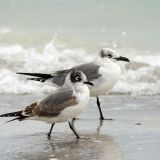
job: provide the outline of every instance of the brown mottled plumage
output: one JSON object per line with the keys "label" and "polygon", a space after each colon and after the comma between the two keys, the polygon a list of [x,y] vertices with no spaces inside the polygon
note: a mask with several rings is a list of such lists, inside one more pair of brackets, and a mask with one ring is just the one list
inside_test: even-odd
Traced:
{"label": "brown mottled plumage", "polygon": [[76,99],[74,96],[72,97],[66,101],[60,104],[56,105],[53,104],[53,106],[46,106],[46,105],[44,106],[40,104],[37,102],[34,103],[29,106],[26,107],[24,111],[24,114],[28,116],[39,116],[43,117],[48,116],[54,117],[58,115],[63,109],[77,104]]}

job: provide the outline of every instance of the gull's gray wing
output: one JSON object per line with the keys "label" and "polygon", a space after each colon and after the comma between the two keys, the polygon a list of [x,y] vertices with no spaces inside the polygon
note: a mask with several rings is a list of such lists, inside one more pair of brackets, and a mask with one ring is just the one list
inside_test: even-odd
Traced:
{"label": "gull's gray wing", "polygon": [[77,97],[73,96],[73,90],[66,88],[63,87],[63,88],[58,89],[55,93],[47,97],[38,104],[39,103],[34,103],[27,107],[26,108],[24,111],[25,115],[34,116],[45,116],[52,117],[56,116],[61,113],[62,110],[70,106],[76,105],[77,103],[76,98]]}
{"label": "gull's gray wing", "polygon": [[66,77],[68,73],[74,70],[81,70],[86,76],[89,81],[91,81],[100,77],[101,76],[98,72],[98,71],[100,67],[101,66],[96,65],[95,63],[91,62],[92,63],[88,63],[77,66],[74,67],[66,70],[62,70],[55,72],[51,74],[35,73],[16,73],[19,74],[33,76],[33,78],[28,78],[28,80],[31,80],[43,82],[50,82],[52,84],[59,85],[57,86],[62,86],[64,83]]}
{"label": "gull's gray wing", "polygon": [[81,71],[86,75],[87,79],[87,80],[91,81],[100,77],[102,75],[98,73],[98,71],[100,67],[100,66],[97,65],[92,62],[90,63],[84,64],[77,66],[76,66],[72,68],[71,69],[58,71],[52,74],[53,78],[48,79],[52,81],[51,82],[59,86],[62,86],[64,83],[66,77],[68,73],[74,70],[79,70]]}
{"label": "gull's gray wing", "polygon": [[81,70],[86,76],[87,78],[87,80],[91,81],[100,77],[102,75],[98,73],[98,71],[100,67],[101,66],[99,66],[92,62],[93,63],[82,64],[84,65],[77,66],[71,69]]}

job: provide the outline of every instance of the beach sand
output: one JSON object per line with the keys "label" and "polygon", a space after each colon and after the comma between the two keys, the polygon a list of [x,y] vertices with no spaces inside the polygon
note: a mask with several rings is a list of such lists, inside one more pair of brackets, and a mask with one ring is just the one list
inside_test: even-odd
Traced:
{"label": "beach sand", "polygon": [[[82,136],[91,137],[89,140],[76,140],[75,136],[70,130],[67,123],[56,124],[52,133],[52,138],[48,141],[46,134],[51,126],[43,122],[31,121],[16,122],[18,121],[2,124],[10,118],[0,118],[0,160],[96,160],[159,160],[160,154],[160,107],[159,102],[160,96],[141,96],[137,97],[121,95],[110,95],[101,97],[102,108],[105,118],[113,118],[113,121],[100,121],[97,110],[95,98],[91,98],[88,108],[79,116],[79,119],[74,121],[74,125],[78,133]],[[20,95],[0,94],[0,113],[10,112],[20,110],[27,105],[34,101],[41,99],[43,95],[39,96],[31,95]]]}

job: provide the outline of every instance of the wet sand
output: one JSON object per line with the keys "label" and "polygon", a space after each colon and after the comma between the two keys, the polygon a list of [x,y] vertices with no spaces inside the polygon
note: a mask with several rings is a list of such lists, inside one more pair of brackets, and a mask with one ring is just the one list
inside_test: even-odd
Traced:
{"label": "wet sand", "polygon": [[[102,121],[98,120],[99,116],[97,110],[95,98],[92,98],[87,109],[80,115],[78,120],[74,121],[74,125],[78,133],[82,136],[91,137],[89,140],[76,140],[75,136],[70,130],[67,123],[60,124],[56,124],[50,140],[48,140],[46,134],[50,127],[50,125],[40,122],[34,121],[14,122],[3,124],[9,118],[0,118],[0,160],[77,160],[142,160],[159,160],[160,154],[160,106],[159,102],[160,96],[148,97],[115,96],[109,95],[101,98],[102,107],[105,118],[113,118],[113,121]],[[38,99],[41,99],[42,96],[28,95],[10,95],[0,95],[0,113],[10,112],[22,109],[26,105]]]}

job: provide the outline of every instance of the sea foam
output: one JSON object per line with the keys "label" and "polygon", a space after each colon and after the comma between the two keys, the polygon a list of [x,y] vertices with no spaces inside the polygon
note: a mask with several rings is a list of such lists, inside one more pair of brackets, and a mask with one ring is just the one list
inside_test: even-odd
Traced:
{"label": "sea foam", "polygon": [[[18,75],[17,76],[16,72],[32,72],[51,73],[57,70],[69,68],[76,65],[92,61],[94,57],[98,53],[89,53],[83,49],[71,49],[67,48],[59,49],[54,45],[54,40],[46,44],[42,52],[39,51],[35,48],[24,48],[19,44],[9,45],[0,46],[0,93],[28,94],[35,94],[39,92],[43,93],[46,92],[50,92],[55,89],[54,87],[42,84],[38,82],[28,81],[26,80],[26,76]],[[132,62],[123,66],[122,65],[123,73],[121,79],[117,83],[111,92],[113,94],[122,94],[145,95],[153,95],[160,94],[160,57],[158,53],[150,53],[149,51],[145,51],[141,52],[136,50],[126,50],[118,49],[117,51],[123,55],[128,57]]]}

